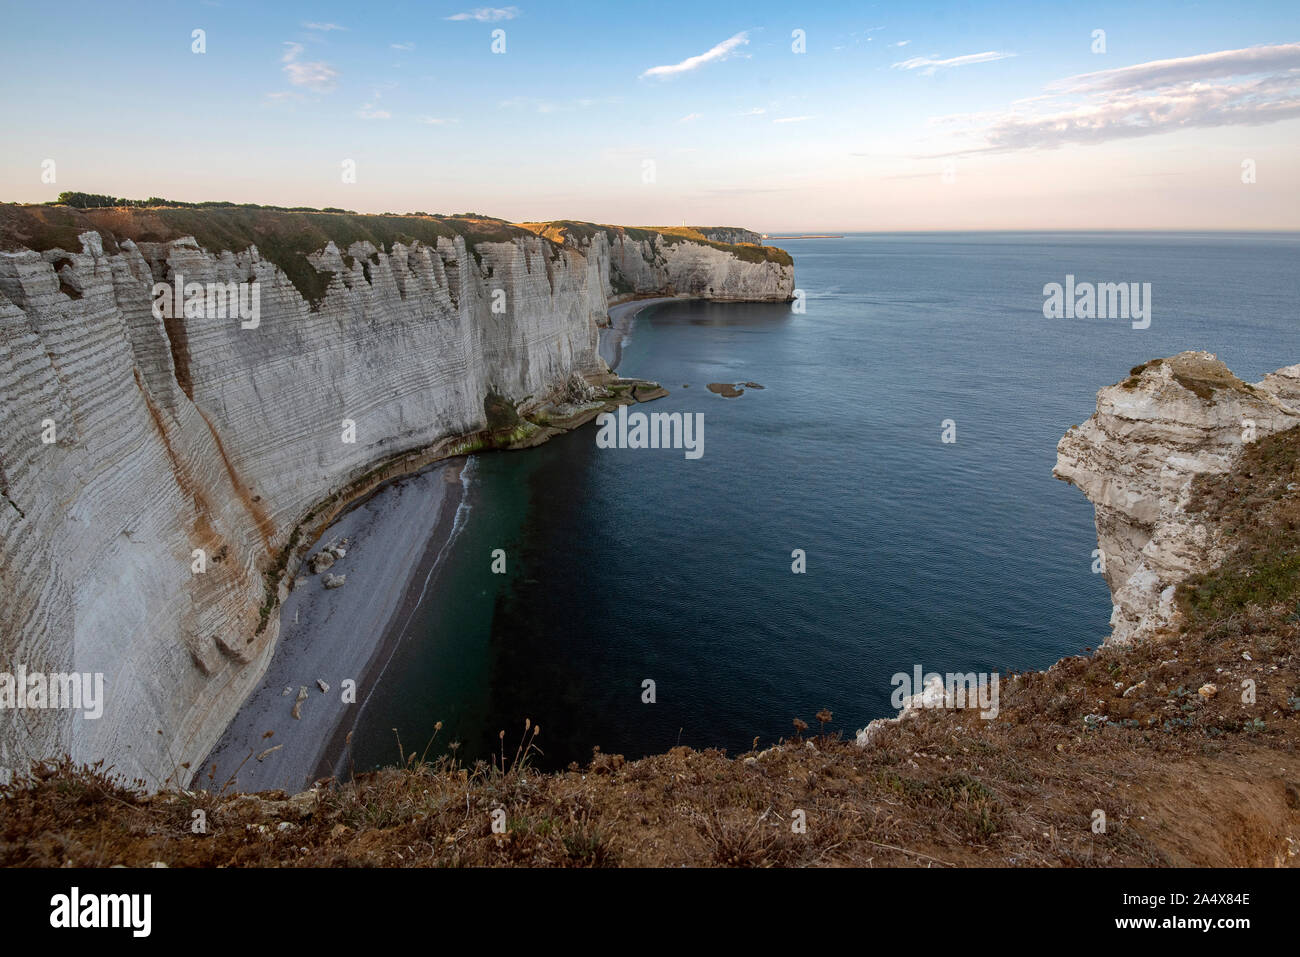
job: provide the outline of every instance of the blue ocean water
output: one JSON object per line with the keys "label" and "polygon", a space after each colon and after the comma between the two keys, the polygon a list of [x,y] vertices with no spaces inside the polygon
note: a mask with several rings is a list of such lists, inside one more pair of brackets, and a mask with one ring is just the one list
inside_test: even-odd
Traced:
{"label": "blue ocean water", "polygon": [[[672,303],[642,314],[624,351],[620,372],[661,381],[672,393],[640,410],[704,412],[705,455],[690,461],[678,450],[598,450],[592,425],[533,450],[478,456],[469,519],[434,599],[426,602],[356,728],[356,768],[395,760],[394,727],[418,751],[443,721],[435,747],[457,740],[462,758],[479,758],[514,749],[526,717],[539,724],[546,767],[588,760],[593,746],[634,757],[682,744],[738,751],[791,734],[791,721],[830,708],[833,729],[847,732],[890,713],[891,676],[898,672],[1039,668],[1104,640],[1110,608],[1107,586],[1090,570],[1096,545],[1091,504],[1051,474],[1058,438],[1094,411],[1096,390],[1124,378],[1132,366],[1186,349],[1209,349],[1248,381],[1300,359],[1300,236],[1293,234],[861,234],[838,240],[786,240],[808,307],[803,315],[779,304]],[[1152,320],[1146,330],[1121,320],[1043,318],[1043,286],[1069,274],[1079,282],[1151,282]],[[729,400],[705,391],[706,383],[751,380],[766,386]],[[507,551],[507,575],[490,573],[494,548]],[[791,571],[793,549],[807,552],[806,574]],[[947,419],[956,422],[956,443],[940,441]],[[642,701],[645,680],[654,681],[655,703]]]}

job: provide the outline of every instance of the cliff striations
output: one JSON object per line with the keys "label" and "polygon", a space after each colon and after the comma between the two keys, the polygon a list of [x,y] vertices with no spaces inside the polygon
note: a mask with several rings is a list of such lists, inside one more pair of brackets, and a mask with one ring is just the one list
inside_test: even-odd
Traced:
{"label": "cliff striations", "polygon": [[[310,213],[256,209],[71,209],[3,206],[0,229],[0,672],[104,674],[104,711],[97,720],[71,709],[9,710],[0,724],[0,769],[24,768],[29,760],[68,752],[76,760],[107,758],[117,771],[153,784],[186,779],[263,672],[278,632],[277,606],[304,547],[331,516],[384,479],[461,450],[538,441],[552,430],[531,421],[572,424],[574,407],[610,378],[596,344],[611,298],[630,293],[787,301],[793,292],[793,269],[783,251],[638,230],[568,224],[580,237],[540,225],[530,231],[491,219]],[[256,289],[257,318],[206,307],[172,309],[154,290],[159,283],[223,290]]]}

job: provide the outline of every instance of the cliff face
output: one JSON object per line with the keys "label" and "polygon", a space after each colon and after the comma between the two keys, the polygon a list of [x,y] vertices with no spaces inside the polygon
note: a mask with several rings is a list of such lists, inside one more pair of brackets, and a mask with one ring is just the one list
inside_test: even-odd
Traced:
{"label": "cliff face", "polygon": [[601,283],[618,295],[682,295],[719,300],[788,301],[793,297],[793,265],[790,256],[782,250],[761,245],[758,234],[729,227],[686,227],[655,230],[565,222],[525,225],[536,232],[578,252],[599,267]]}
{"label": "cliff face", "polygon": [[608,260],[613,287],[638,294],[654,293],[700,297],[719,300],[786,300],[792,296],[792,267],[773,260],[746,261],[722,246],[701,244],[687,240],[671,241],[632,237],[625,234],[610,236],[601,233],[588,247],[590,255],[600,262]]}
{"label": "cliff face", "polygon": [[[68,751],[77,760],[109,759],[119,771],[154,784],[190,776],[184,766],[203,757],[265,668],[277,634],[281,574],[299,561],[295,547],[328,512],[388,473],[461,449],[495,427],[500,408],[527,410],[567,391],[574,379],[608,372],[597,352],[597,325],[606,322],[607,300],[622,288],[724,299],[791,298],[794,271],[740,248],[650,238],[619,244],[600,237],[579,248],[500,223],[259,214],[253,227],[236,213],[185,212],[202,236],[178,235],[175,221],[156,211],[33,212],[9,206],[0,217],[0,494],[0,671],[104,673],[105,708],[99,721],[69,710],[9,710],[0,715],[0,769]],[[186,283],[258,283],[261,315],[256,328],[242,328],[239,318],[156,317],[152,288],[181,274]],[[308,228],[344,234],[346,249],[329,239],[298,253],[285,244]],[[193,571],[194,549],[203,549],[207,570]]]}
{"label": "cliff face", "polygon": [[1179,614],[1174,599],[1178,583],[1217,566],[1233,547],[1228,534],[1189,509],[1193,481],[1198,475],[1227,473],[1235,466],[1247,444],[1300,424],[1300,365],[1284,368],[1253,385],[1244,383],[1209,353],[1187,352],[1133,369],[1129,380],[1099,391],[1096,414],[1060,439],[1054,475],[1079,487],[1095,506],[1098,542],[1105,561],[1105,576],[1113,597],[1111,644],[1137,642],[1179,627]]}

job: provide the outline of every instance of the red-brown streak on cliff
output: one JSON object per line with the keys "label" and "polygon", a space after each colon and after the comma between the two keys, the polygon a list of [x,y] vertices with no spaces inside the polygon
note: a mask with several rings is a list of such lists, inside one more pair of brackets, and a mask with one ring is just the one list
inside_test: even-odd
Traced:
{"label": "red-brown streak on cliff", "polygon": [[195,407],[207,426],[223,462],[234,491],[253,517],[268,555],[270,555],[275,528],[274,522],[267,513],[249,494],[228,456],[218,432],[201,408],[196,403]]}

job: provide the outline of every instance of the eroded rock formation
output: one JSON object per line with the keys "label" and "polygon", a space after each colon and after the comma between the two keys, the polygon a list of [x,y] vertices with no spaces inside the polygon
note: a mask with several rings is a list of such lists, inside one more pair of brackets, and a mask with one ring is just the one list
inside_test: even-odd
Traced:
{"label": "eroded rock formation", "polygon": [[1095,507],[1099,549],[1104,557],[1104,573],[1113,598],[1111,643],[1138,641],[1179,625],[1174,588],[1190,575],[1214,568],[1233,547],[1220,530],[1203,522],[1197,513],[1188,511],[1193,478],[1203,473],[1222,474],[1232,469],[1245,444],[1300,424],[1300,365],[1286,367],[1252,385],[1239,380],[1213,354],[1186,352],[1137,367],[1126,381],[1099,391],[1095,415],[1060,439],[1054,475],[1079,487]]}

